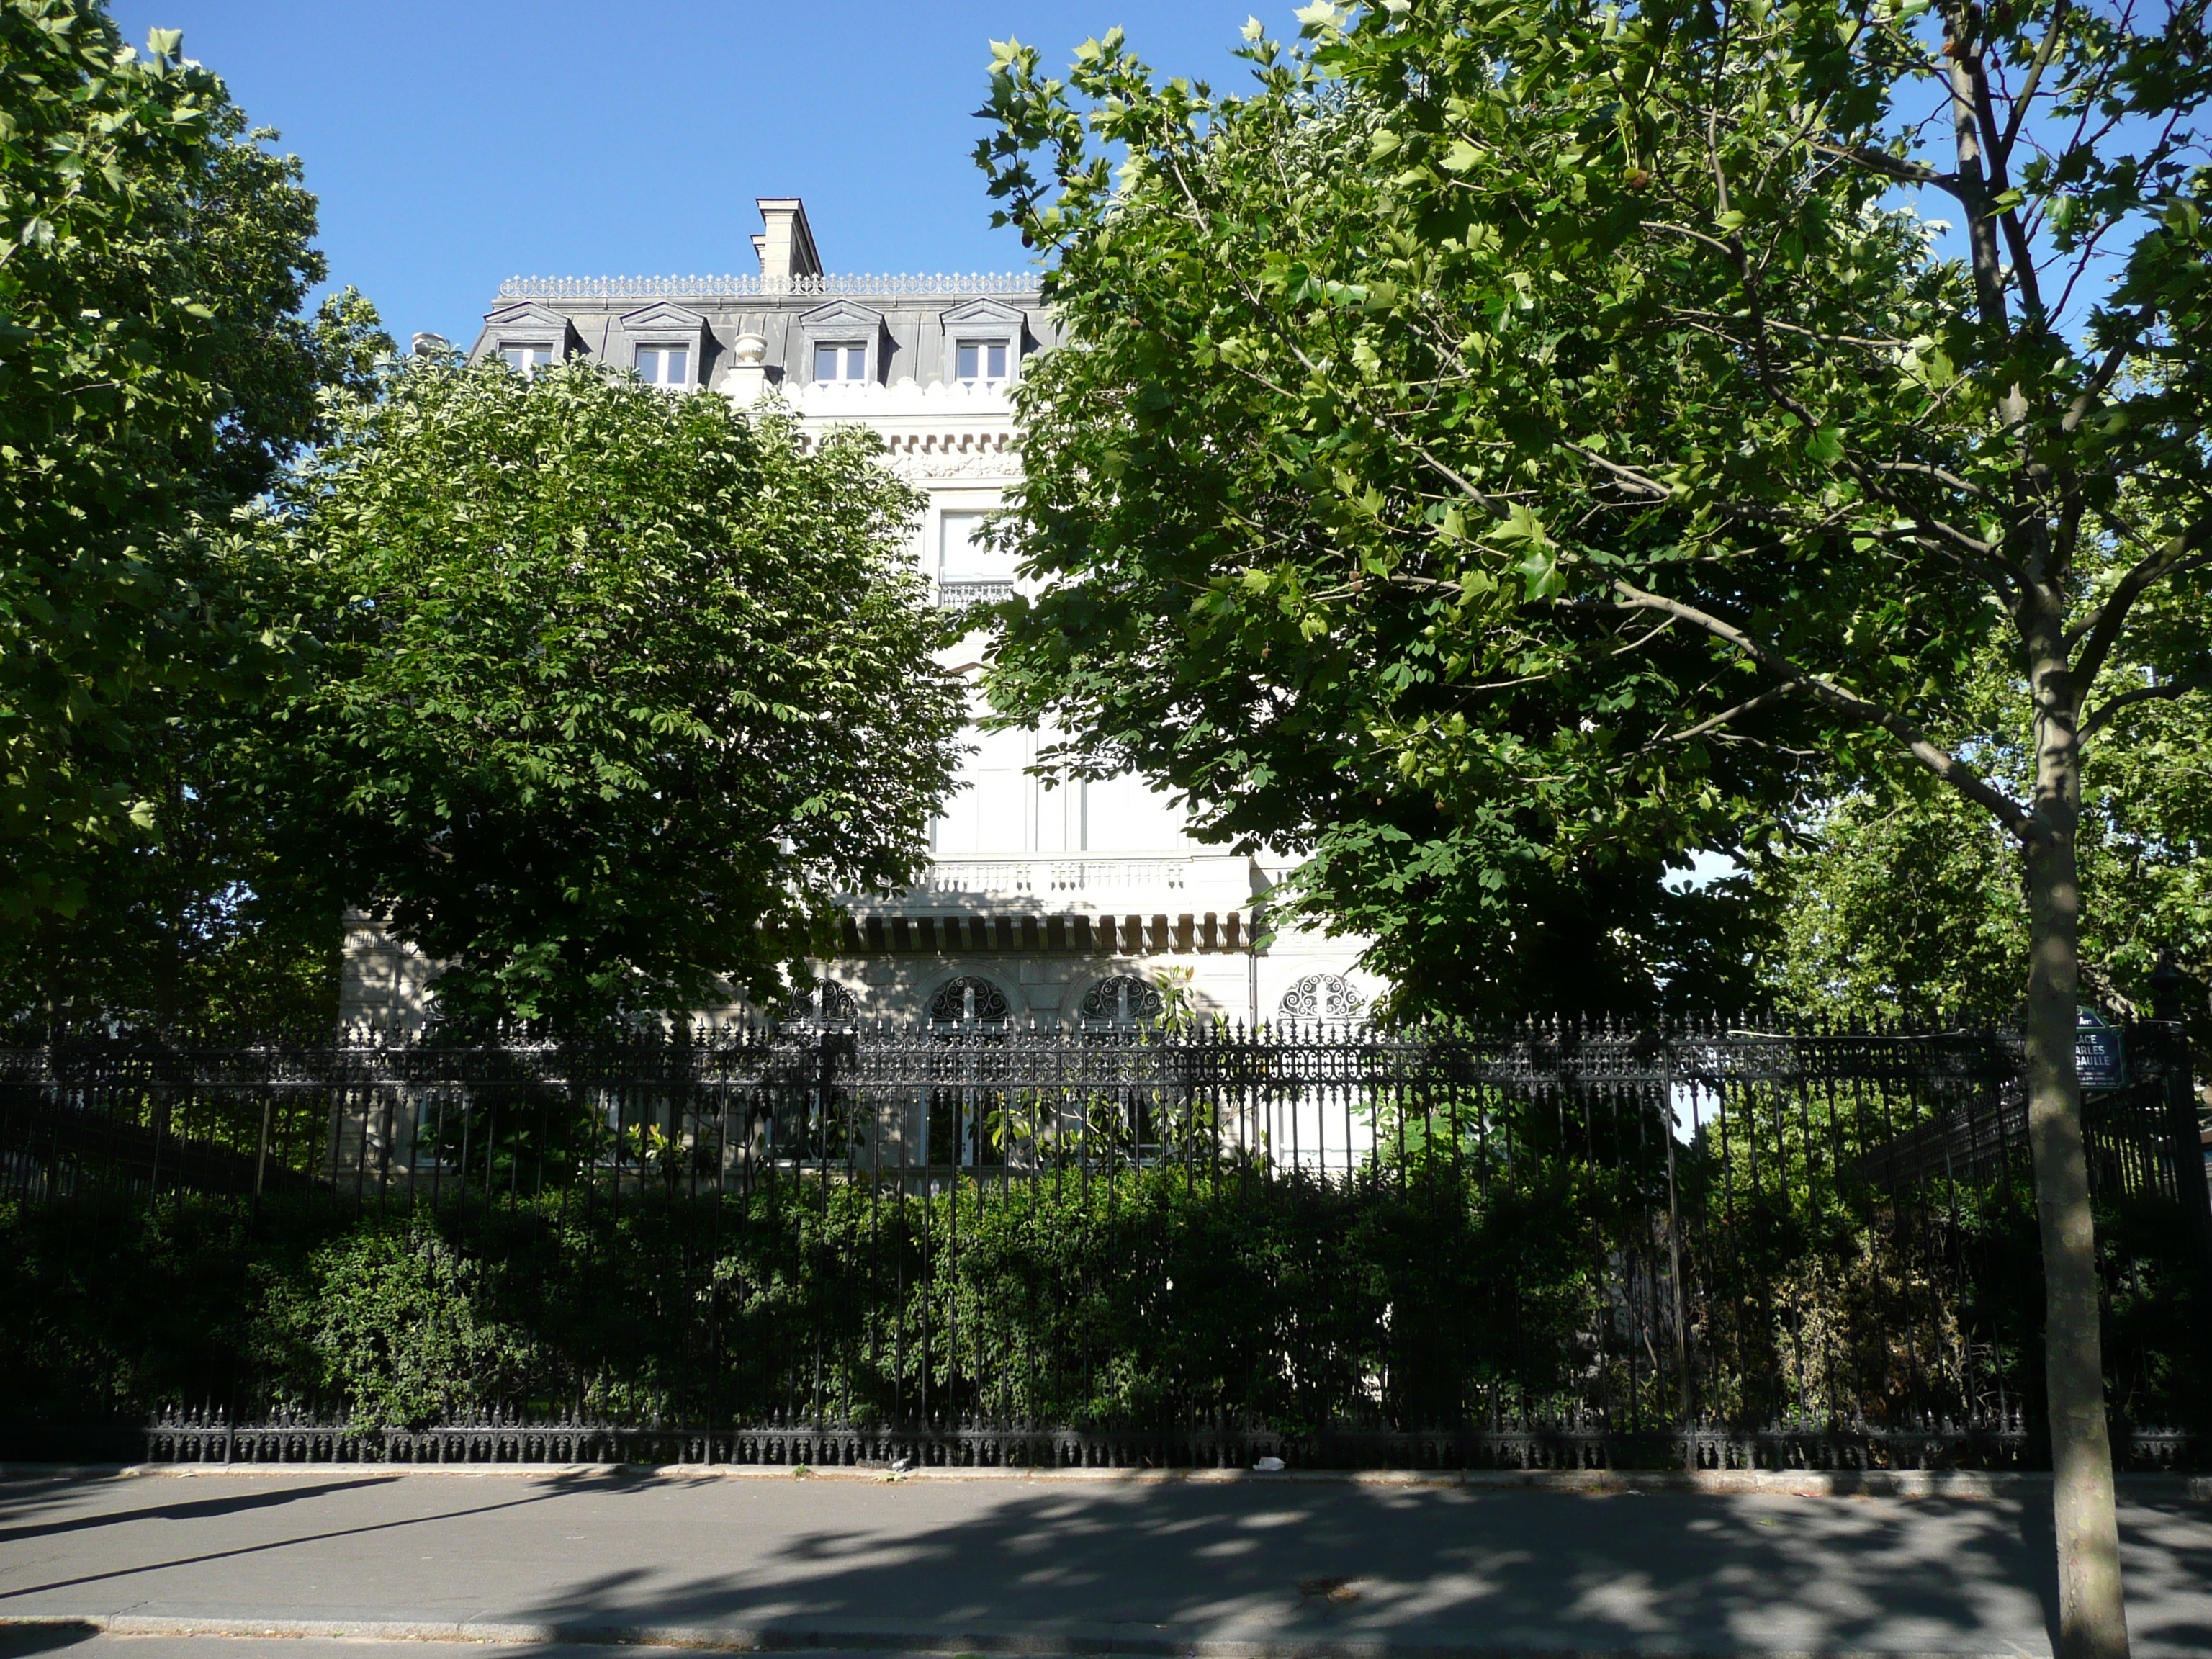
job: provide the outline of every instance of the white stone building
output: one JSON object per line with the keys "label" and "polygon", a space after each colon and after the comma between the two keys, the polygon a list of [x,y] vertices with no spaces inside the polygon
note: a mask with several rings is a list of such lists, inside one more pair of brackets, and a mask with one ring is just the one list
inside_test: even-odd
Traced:
{"label": "white stone building", "polygon": [[[1070,1025],[1146,1012],[1164,970],[1184,969],[1199,1007],[1229,1020],[1356,1018],[1382,987],[1353,966],[1362,941],[1280,930],[1261,949],[1267,897],[1288,861],[1229,854],[1192,840],[1179,813],[1137,777],[1055,784],[1029,771],[1050,734],[975,731],[962,787],[933,830],[932,866],[921,885],[896,897],[852,900],[842,956],[820,965],[837,1011],[862,1019],[975,1016]],[[975,532],[1015,480],[1018,463],[1009,386],[1056,335],[1032,276],[825,276],[800,201],[764,198],[757,277],[510,280],[469,354],[472,362],[497,354],[519,368],[580,355],[633,369],[651,383],[726,396],[742,406],[781,397],[810,431],[860,423],[883,434],[888,465],[927,495],[913,551],[946,604],[1011,592],[1016,577],[1006,556],[980,546]],[[358,921],[348,933],[341,1017],[356,1026],[411,1027],[423,1018],[429,965]],[[951,653],[952,666],[974,674],[987,641],[976,635]]]}

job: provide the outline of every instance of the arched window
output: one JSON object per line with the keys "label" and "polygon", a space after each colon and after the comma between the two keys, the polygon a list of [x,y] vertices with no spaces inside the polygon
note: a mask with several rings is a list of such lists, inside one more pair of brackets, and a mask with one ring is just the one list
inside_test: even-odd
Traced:
{"label": "arched window", "polygon": [[942,987],[930,1002],[929,1017],[933,1026],[956,1028],[972,1024],[988,1026],[1004,1026],[1010,1018],[1010,1006],[1004,992],[992,981],[977,975],[961,975]]}
{"label": "arched window", "polygon": [[[1005,1164],[1011,1126],[1008,1096],[981,1079],[930,1090],[922,1130],[921,1162],[968,1166]],[[962,975],[940,987],[929,1003],[929,1025],[933,1040],[960,1054],[963,1073],[987,1060],[987,1053],[1009,1042],[1010,1005],[1002,988],[979,975]]]}
{"label": "arched window", "polygon": [[1352,1021],[1362,1018],[1366,1000],[1340,975],[1319,974],[1303,976],[1285,992],[1279,1004],[1280,1018],[1296,1020]]}
{"label": "arched window", "polygon": [[[1088,1157],[1149,1161],[1158,1155],[1154,1089],[1150,1084],[1122,1082],[1091,1090],[1081,1106],[1083,1141]],[[1100,981],[1085,994],[1078,1009],[1082,1042],[1095,1048],[1139,1047],[1146,1041],[1145,1028],[1156,1024],[1164,1014],[1164,997],[1158,985],[1136,975],[1119,973]]]}
{"label": "arched window", "polygon": [[825,980],[794,998],[787,1023],[824,1027],[851,1027],[858,1023],[859,1012],[856,1001],[850,989],[835,981]]}
{"label": "arched window", "polygon": [[[761,1149],[770,1162],[848,1164],[861,1153],[863,1130],[854,1109],[854,1095],[845,1084],[811,1073],[810,1060],[807,1073],[790,1080],[798,1086],[775,1090],[765,1119],[766,1145]],[[819,1042],[825,1062],[832,1045],[849,1054],[849,1040],[833,1034],[851,1031],[858,1025],[858,1005],[850,989],[833,980],[825,979],[791,997],[781,1023],[783,1030],[810,1048]]]}
{"label": "arched window", "polygon": [[1127,1027],[1159,1019],[1163,1012],[1163,998],[1158,988],[1135,975],[1116,975],[1098,982],[1083,997],[1079,1013],[1085,1029]]}

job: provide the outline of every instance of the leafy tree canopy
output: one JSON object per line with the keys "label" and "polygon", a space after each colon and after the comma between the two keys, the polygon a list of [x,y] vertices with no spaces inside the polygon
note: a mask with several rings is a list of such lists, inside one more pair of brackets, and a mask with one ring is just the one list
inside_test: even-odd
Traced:
{"label": "leafy tree canopy", "polygon": [[[1893,763],[1849,781],[1755,860],[1751,908],[1772,923],[1774,938],[1755,941],[1765,975],[1783,1003],[1821,1015],[1918,1022],[1956,1018],[2018,1024],[2028,922],[2018,858],[1990,817],[1915,766]],[[2212,700],[2185,699],[2132,707],[2115,720],[2084,783],[2081,834],[2083,992],[2113,1017],[2149,1017],[2145,992],[2164,954],[2200,987],[2212,982]],[[1973,729],[1942,734],[1946,748],[1971,756],[2007,788],[2025,795],[2033,764],[2008,716],[2023,696],[2017,683],[1984,681],[1972,699]],[[2212,1015],[2201,992],[2184,1002],[2198,1052],[2212,1054]]]}
{"label": "leafy tree canopy", "polygon": [[12,0],[0,11],[0,913],[20,921],[35,909],[73,910],[86,901],[93,872],[119,843],[150,835],[160,814],[164,725],[185,699],[252,697],[283,669],[283,639],[249,622],[220,549],[228,513],[269,484],[283,462],[321,432],[318,387],[360,378],[384,341],[371,313],[349,293],[302,319],[304,297],[326,274],[313,246],[316,209],[295,159],[270,155],[213,72],[183,58],[176,31],[155,31],[143,57],[124,46],[99,0]]}
{"label": "leafy tree canopy", "polygon": [[[1800,782],[1744,747],[1699,744],[1684,699],[1729,683],[1730,667],[1688,631],[1525,606],[1556,592],[1555,540],[1533,514],[1553,460],[1515,461],[1510,443],[1537,437],[1541,400],[1577,407],[1582,374],[1550,384],[1561,319],[1538,318],[1495,234],[1470,228],[1472,208],[1423,198],[1389,162],[1413,113],[1401,94],[1255,46],[1261,93],[1231,100],[1177,82],[1156,89],[1113,34],[1085,52],[1074,75],[1099,137],[1130,152],[1117,183],[1082,137],[1083,121],[1024,47],[1002,51],[992,100],[1003,131],[980,155],[1026,234],[1057,256],[1046,280],[1074,344],[1029,369],[1021,389],[1025,477],[1006,534],[1047,583],[1037,599],[1009,606],[991,689],[1009,719],[1054,718],[1074,734],[1060,757],[1080,771],[1134,768],[1188,793],[1203,835],[1300,847],[1299,908],[1376,939],[1370,957],[1413,1006],[1632,1010],[1747,1000],[1746,915],[1728,891],[1669,892],[1662,878],[1685,847],[1730,847],[1791,801]],[[1578,315],[1590,307],[1555,283],[1532,293]],[[1029,168],[1039,147],[1054,155],[1055,195]],[[1462,493],[1498,466],[1524,477]],[[1626,532],[1645,543],[1673,535],[1661,524]],[[1794,732],[1784,710],[1762,730]]]}
{"label": "leafy tree canopy", "polygon": [[[2014,553],[1992,552],[1991,493],[2028,477],[2017,400],[2086,455],[2052,514],[2083,601],[2113,591],[2135,618],[2123,684],[2178,696],[2207,665],[2187,592],[2141,607],[2127,544],[2188,522],[2196,465],[2177,330],[2194,327],[2193,136],[2176,121],[2129,149],[2105,130],[2112,108],[2193,101],[2187,17],[2148,34],[2127,14],[2062,8],[2049,35],[2018,9],[1970,26],[2010,68],[1990,97],[2010,170],[1927,159],[1948,135],[1948,58],[1925,9],[1424,3],[1308,10],[1303,53],[1255,39],[1251,96],[1152,79],[1115,33],[1084,48],[1066,82],[1045,79],[1030,48],[1000,47],[981,159],[1011,219],[1053,258],[1047,278],[1076,344],[1026,378],[1026,485],[1008,532],[1046,582],[1036,601],[1011,608],[994,692],[1013,717],[1062,719],[1079,766],[1135,765],[1184,789],[1214,831],[1307,845],[1312,908],[1377,935],[1376,963],[1422,988],[1493,975],[1498,995],[1529,985],[1526,948],[1548,932],[1585,962],[1621,953],[1684,983],[1652,878],[1684,846],[1739,847],[1868,767],[1885,744],[1931,759],[2015,838],[2028,814],[1918,734],[1958,728],[1950,692],[1992,659],[2022,681]],[[2004,315],[1899,201],[1906,185],[1972,193],[1981,223],[2032,242]],[[2040,270],[2133,236],[2127,270],[2044,297]],[[2154,462],[2124,523],[2113,481]]]}
{"label": "leafy tree canopy", "polygon": [[927,829],[954,780],[964,698],[932,653],[948,640],[903,545],[919,498],[873,461],[872,440],[852,432],[810,447],[787,417],[743,416],[717,395],[675,396],[582,362],[523,374],[417,357],[394,371],[380,398],[345,407],[334,440],[280,494],[271,556],[308,571],[324,644],[311,689],[276,714],[244,775],[270,778],[331,890],[387,912],[397,933],[447,966],[438,996],[447,1015],[585,1022],[627,1010],[698,1008],[739,988],[762,1001],[779,994],[781,966],[818,945],[839,894],[904,888],[918,877]]}
{"label": "leafy tree canopy", "polygon": [[[49,910],[0,933],[0,1018],[13,1041],[37,1043],[88,1030],[131,1030],[173,1036],[187,1032],[264,1040],[287,1035],[308,1042],[325,1042],[338,1020],[340,936],[334,907],[292,859],[253,792],[235,787],[208,764],[219,756],[192,748],[173,756],[173,766],[149,802],[152,832],[95,848],[79,860],[89,900],[67,916]],[[217,728],[193,722],[196,735],[204,738]]]}
{"label": "leafy tree canopy", "polygon": [[[2025,1030],[2045,1268],[2064,1653],[2125,1653],[2098,1331],[2097,1290],[2074,1053],[2081,890],[2076,842],[2089,745],[2131,712],[2212,688],[2212,507],[2202,362],[2212,313],[2203,105],[2212,82],[2203,3],[1768,0],[1387,0],[1358,10],[1315,0],[1296,52],[1254,36],[1249,96],[1154,79],[1113,34],[1085,46],[1065,82],[1017,44],[996,47],[983,163],[1009,218],[1048,255],[1073,347],[1030,388],[1031,477],[1012,532],[1047,591],[1010,615],[1004,693],[1017,715],[1060,704],[1081,744],[1136,751],[1226,820],[1237,792],[1219,758],[1279,731],[1348,769],[1389,767],[1464,825],[1535,803],[1553,861],[1762,817],[1834,778],[1909,762],[1985,817],[2014,847],[2027,902]],[[2030,759],[2017,793],[1984,757],[1945,746],[1988,679],[2016,684],[2012,746]],[[1254,684],[1207,701],[1163,663],[1195,650]],[[1944,258],[1917,201],[1957,213],[1965,257]]]}

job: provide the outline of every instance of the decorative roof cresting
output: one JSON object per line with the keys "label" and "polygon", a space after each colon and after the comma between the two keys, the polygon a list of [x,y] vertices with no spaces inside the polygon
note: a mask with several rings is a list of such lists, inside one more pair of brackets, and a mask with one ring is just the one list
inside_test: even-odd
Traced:
{"label": "decorative roof cresting", "polygon": [[860,273],[774,277],[754,275],[577,277],[516,276],[501,282],[497,296],[502,301],[532,299],[596,299],[715,298],[726,296],[823,295],[882,296],[1021,294],[1039,290],[1040,274],[1032,271],[1004,273],[901,274]]}

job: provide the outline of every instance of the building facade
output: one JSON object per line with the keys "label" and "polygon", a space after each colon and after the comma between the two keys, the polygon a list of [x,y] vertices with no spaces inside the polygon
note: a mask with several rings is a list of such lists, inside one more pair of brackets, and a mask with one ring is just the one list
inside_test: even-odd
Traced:
{"label": "building facade", "polygon": [[[1288,861],[1228,854],[1194,841],[1178,811],[1137,777],[1054,783],[1029,771],[1052,733],[971,730],[963,782],[933,831],[932,862],[922,884],[896,897],[854,897],[839,958],[820,964],[828,1012],[846,1018],[1006,1019],[1073,1025],[1153,1012],[1163,979],[1183,982],[1200,1010],[1234,1020],[1358,1019],[1382,987],[1354,965],[1363,941],[1279,929],[1261,946],[1267,898]],[[695,278],[514,278],[503,285],[469,359],[501,358],[519,371],[579,356],[631,370],[655,386],[726,396],[744,408],[777,398],[798,416],[804,439],[836,426],[866,425],[883,437],[885,463],[927,497],[912,549],[942,605],[1011,594],[1014,569],[976,533],[1015,481],[1018,465],[1010,388],[1058,337],[1033,276],[825,275],[800,201],[763,199],[758,276]],[[348,931],[342,1017],[353,1026],[406,1029],[423,1020],[431,967],[357,917]],[[972,677],[981,669],[985,638],[973,635],[949,654],[949,665]]]}

